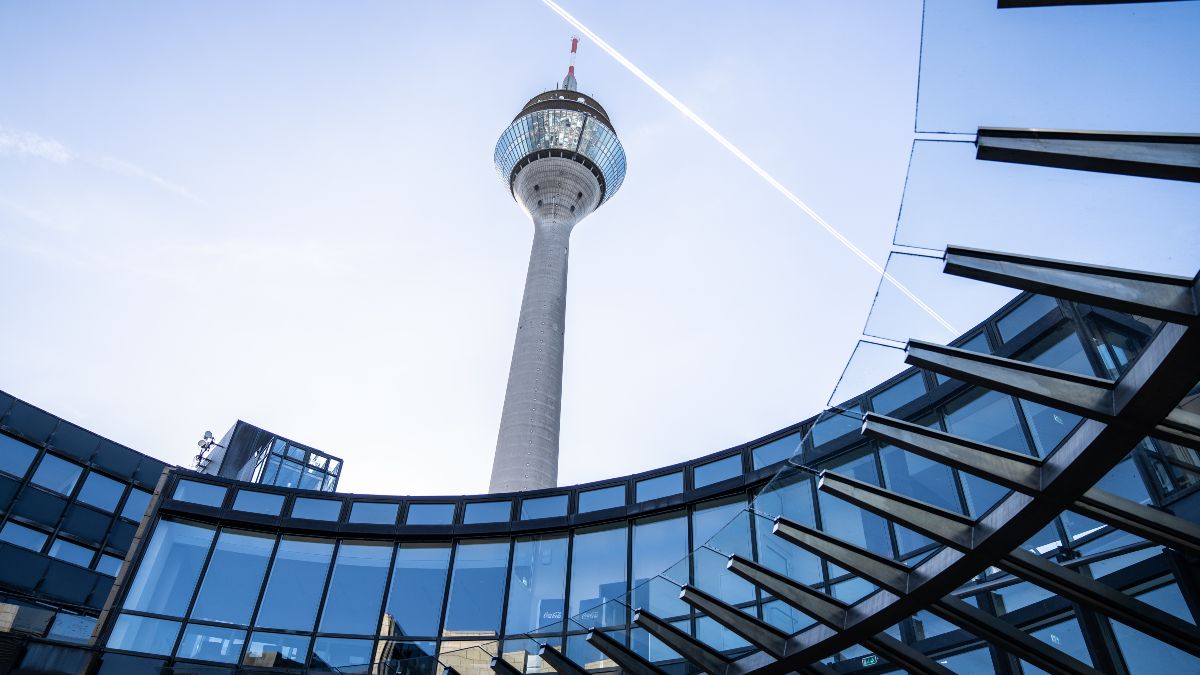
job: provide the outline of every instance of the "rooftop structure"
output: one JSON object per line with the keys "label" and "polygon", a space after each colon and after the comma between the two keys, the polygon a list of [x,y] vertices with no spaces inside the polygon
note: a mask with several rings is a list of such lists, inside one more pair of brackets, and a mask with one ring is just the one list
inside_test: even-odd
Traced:
{"label": "rooftop structure", "polygon": [[625,154],[606,112],[593,98],[579,93],[573,69],[578,38],[572,40],[571,63],[561,88],[539,94],[528,101],[498,140],[494,155],[497,172],[505,186],[533,222],[534,235],[490,481],[490,492],[505,492],[545,488],[557,485],[569,248],[572,229],[619,190],[625,174]]}

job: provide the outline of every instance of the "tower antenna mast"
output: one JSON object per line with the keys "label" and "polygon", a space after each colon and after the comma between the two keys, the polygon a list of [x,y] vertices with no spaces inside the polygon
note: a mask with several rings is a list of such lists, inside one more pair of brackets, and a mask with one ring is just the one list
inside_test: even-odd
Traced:
{"label": "tower antenna mast", "polygon": [[577,88],[577,82],[575,76],[575,66],[577,51],[579,40],[579,36],[572,36],[571,43],[570,60],[567,75],[562,84],[562,89],[575,91]]}

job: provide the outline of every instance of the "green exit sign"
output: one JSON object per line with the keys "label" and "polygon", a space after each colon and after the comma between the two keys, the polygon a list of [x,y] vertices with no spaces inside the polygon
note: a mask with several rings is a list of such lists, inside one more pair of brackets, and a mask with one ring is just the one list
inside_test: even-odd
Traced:
{"label": "green exit sign", "polygon": [[872,666],[878,664],[878,657],[875,655],[869,655],[862,657],[861,662],[862,666]]}

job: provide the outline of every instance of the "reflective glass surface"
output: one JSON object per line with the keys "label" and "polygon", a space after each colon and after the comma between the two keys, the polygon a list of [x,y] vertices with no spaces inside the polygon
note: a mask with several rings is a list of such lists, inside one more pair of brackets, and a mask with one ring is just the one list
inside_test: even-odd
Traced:
{"label": "reflective glass surface", "polygon": [[76,484],[82,471],[82,467],[47,453],[42,459],[34,473],[30,482],[63,495],[70,495]]}
{"label": "reflective glass surface", "polygon": [[636,485],[636,502],[641,502],[681,493],[683,489],[683,475],[681,471],[665,475],[638,481]]}
{"label": "reflective glass surface", "polygon": [[624,595],[626,591],[626,565],[627,543],[626,528],[623,524],[619,526],[576,531],[574,535],[569,600],[569,614],[578,625],[587,628],[625,623],[623,607],[610,601]]}
{"label": "reflective glass surface", "polygon": [[513,167],[524,157],[538,150],[560,149],[578,152],[596,164],[605,178],[606,188],[605,201],[618,191],[625,176],[626,160],[624,150],[614,132],[595,118],[576,111],[551,109],[531,112],[515,120],[501,135],[496,146],[494,156],[497,173],[507,188]]}
{"label": "reflective glass surface", "polygon": [[568,495],[556,495],[522,500],[520,519],[525,520],[552,517],[559,517],[567,515]]}
{"label": "reflective glass surface", "polygon": [[406,518],[406,524],[413,525],[432,524],[436,525],[452,523],[454,518],[455,504],[429,504],[413,503],[408,506]]}
{"label": "reflective glass surface", "polygon": [[926,392],[925,384],[920,372],[915,372],[872,397],[872,408],[875,412],[886,415],[907,403],[917,398]]}
{"label": "reflective glass surface", "polygon": [[740,454],[697,466],[693,469],[693,483],[695,489],[742,475],[742,459]]}
{"label": "reflective glass surface", "polygon": [[94,550],[56,537],[49,550],[49,556],[62,560],[84,567],[90,567],[93,558],[95,554]]}
{"label": "reflective glass surface", "polygon": [[124,609],[174,616],[184,616],[216,530],[212,526],[161,519],[155,530],[124,603]]}
{"label": "reflective glass surface", "polygon": [[780,475],[766,488],[761,491],[755,500],[755,510],[758,514],[755,529],[758,548],[758,561],[766,567],[807,584],[814,584],[822,581],[823,577],[820,559],[816,555],[773,534],[773,521],[776,516],[783,516],[792,521],[811,527],[817,527],[815,512],[812,477],[793,469]]}
{"label": "reflective glass surface", "polygon": [[41,551],[48,537],[45,533],[19,524],[10,520],[0,530],[0,540],[36,551]]}
{"label": "reflective glass surface", "polygon": [[0,470],[20,478],[24,476],[37,453],[35,448],[16,439],[0,433]]}
{"label": "reflective glass surface", "polygon": [[333,500],[297,497],[294,501],[291,511],[291,516],[295,518],[303,518],[316,520],[337,521],[340,515],[343,503]]}
{"label": "reflective glass surface", "polygon": [[578,512],[582,513],[624,506],[626,502],[625,493],[626,489],[624,485],[613,486],[580,492],[578,496]]}
{"label": "reflective glass surface", "polygon": [[122,517],[135,521],[140,521],[147,509],[152,495],[139,489],[134,488],[129,491],[121,512]]}
{"label": "reflective glass surface", "polygon": [[1051,297],[1040,295],[1034,295],[1011,310],[996,322],[1001,338],[1007,342],[1032,325],[1051,311],[1058,308],[1057,301]]}
{"label": "reflective glass surface", "polygon": [[800,451],[803,440],[803,432],[796,432],[752,449],[753,467],[757,469],[786,460]]}
{"label": "reflective glass surface", "polygon": [[1029,632],[1032,636],[1064,652],[1088,665],[1093,664],[1077,620],[1072,618],[1066,621],[1044,628]]}
{"label": "reflective glass surface", "polygon": [[243,661],[244,665],[259,667],[302,667],[308,650],[309,640],[308,636],[303,636],[255,631],[250,638]]}
{"label": "reflective glass surface", "polygon": [[125,484],[92,471],[86,478],[76,498],[79,501],[96,507],[108,512],[114,512],[125,489]]}
{"label": "reflective glass surface", "polygon": [[812,431],[813,445],[819,445],[835,439],[852,432],[858,431],[862,425],[862,413],[861,406],[854,405],[842,411],[831,410],[821,415],[820,419],[814,424]]}
{"label": "reflective glass surface", "polygon": [[185,629],[176,654],[180,658],[201,660],[223,663],[237,663],[247,634],[244,630],[194,624],[189,624]]}
{"label": "reflective glass surface", "polygon": [[1019,422],[1013,399],[994,391],[975,389],[957,398],[945,407],[944,414],[947,429],[950,433],[1011,450],[1029,453],[1030,449]]}
{"label": "reflective glass surface", "polygon": [[[1110,621],[1112,629],[1131,675],[1159,675],[1166,673],[1200,672],[1200,659],[1116,621]],[[1136,596],[1139,600],[1173,615],[1191,624],[1194,620],[1177,585],[1169,584]]]}
{"label": "reflective glass surface", "polygon": [[456,548],[442,636],[452,636],[463,632],[473,635],[495,634],[499,632],[502,606],[509,559],[509,544],[508,540],[461,541]]}
{"label": "reflective glass surface", "polygon": [[111,576],[116,577],[120,570],[123,560],[115,556],[107,554],[102,554],[96,564],[95,568],[97,572]]}
{"label": "reflective glass surface", "polygon": [[248,625],[262,586],[263,580],[275,541],[274,535],[225,529],[219,535],[191,614],[190,619]]}
{"label": "reflective glass surface", "polygon": [[397,518],[398,510],[398,504],[392,503],[362,502],[352,502],[349,518],[349,522],[354,523],[377,524],[394,524]]}
{"label": "reflective glass surface", "polygon": [[181,626],[181,622],[123,614],[117,620],[106,644],[108,648],[163,655],[171,654]]}
{"label": "reflective glass surface", "polygon": [[399,636],[437,636],[450,558],[450,544],[401,543],[397,548],[393,572],[380,631],[380,635]]}
{"label": "reflective glass surface", "polygon": [[370,542],[343,542],[339,546],[319,627],[320,632],[351,634],[375,634],[392,557],[393,547],[390,543]]}
{"label": "reflective glass surface", "polygon": [[[688,524],[686,516],[682,511],[669,514],[641,519],[634,522],[631,556],[632,578],[631,582],[633,607],[643,608],[660,617],[670,617],[688,613],[688,605],[678,598],[679,587],[670,583],[649,583],[658,575],[668,570],[685,558],[688,552]],[[677,583],[688,581],[686,567],[682,567],[681,579],[673,578],[678,572],[674,570],[667,575]]]}
{"label": "reflective glass surface", "polygon": [[284,500],[284,495],[239,489],[235,497],[233,508],[237,510],[275,516],[280,514]]}
{"label": "reflective glass surface", "polygon": [[497,501],[495,502],[487,502],[469,503],[465,505],[463,519],[464,524],[478,523],[505,522],[511,519],[511,501]]}
{"label": "reflective glass surface", "polygon": [[[827,532],[836,533],[839,538],[889,557],[893,554],[887,524],[883,518],[824,492],[817,491],[821,519],[821,529]],[[854,459],[829,467],[833,472],[874,485],[880,484],[874,453],[866,453]]]}
{"label": "reflective glass surface", "polygon": [[511,570],[505,631],[509,635],[530,632],[538,628],[559,624],[563,621],[567,559],[567,537],[563,535],[542,537],[524,537],[516,540]]}
{"label": "reflective glass surface", "polygon": [[178,480],[173,495],[173,499],[214,507],[220,507],[224,500],[227,489],[225,487],[212,484],[188,480]]}
{"label": "reflective glass surface", "polygon": [[742,496],[730,499],[715,500],[698,505],[692,515],[693,540],[695,549],[693,563],[696,587],[711,594],[728,603],[740,603],[755,599],[754,586],[725,568],[729,554],[737,554],[747,558],[752,558],[749,514]]}
{"label": "reflective glass surface", "polygon": [[279,544],[255,625],[261,627],[308,631],[313,627],[333,552],[332,541],[297,537],[284,537]]}
{"label": "reflective glass surface", "polygon": [[310,672],[368,673],[368,667],[372,660],[372,641],[368,640],[337,638],[318,638],[314,641],[312,655],[310,661]]}

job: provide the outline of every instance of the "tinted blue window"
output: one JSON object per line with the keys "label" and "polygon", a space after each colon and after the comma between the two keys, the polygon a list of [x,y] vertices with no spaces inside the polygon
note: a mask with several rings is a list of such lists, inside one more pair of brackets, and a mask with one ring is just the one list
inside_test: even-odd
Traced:
{"label": "tinted blue window", "polygon": [[739,476],[742,472],[742,464],[741,455],[739,454],[694,467],[693,478],[694,487],[698,488]]}
{"label": "tinted blue window", "polygon": [[786,460],[800,452],[805,432],[800,431],[767,443],[752,450],[753,466],[757,469]]}
{"label": "tinted blue window", "polygon": [[193,624],[189,624],[185,629],[177,651],[177,656],[183,658],[226,663],[237,663],[245,640],[246,632],[241,630]]}
{"label": "tinted blue window", "polygon": [[144,515],[151,499],[151,494],[135,488],[130,490],[121,512],[121,516],[128,519],[136,521],[140,521]]}
{"label": "tinted blue window", "polygon": [[222,486],[188,480],[179,480],[172,495],[174,499],[207,506],[220,507],[224,500],[227,489]]}
{"label": "tinted blue window", "polygon": [[280,515],[284,499],[283,495],[239,489],[236,495],[233,507],[236,510],[273,516]]}
{"label": "tinted blue window", "polygon": [[305,631],[312,630],[333,551],[333,544],[329,541],[299,537],[284,537],[279,544],[256,623],[260,627]]}
{"label": "tinted blue window", "polygon": [[340,638],[317,638],[314,643],[312,656],[310,660],[310,672],[367,673],[367,669],[372,660],[372,641]]}
{"label": "tinted blue window", "polygon": [[282,667],[299,668],[303,667],[308,649],[310,638],[303,636],[255,631],[251,635],[242,663],[249,666],[260,667]]}
{"label": "tinted blue window", "polygon": [[430,525],[451,524],[454,518],[455,504],[423,504],[413,503],[408,505],[406,524],[413,525]]}
{"label": "tinted blue window", "polygon": [[163,520],[158,523],[124,604],[124,609],[175,616],[183,616],[199,579],[200,571],[215,533],[211,526],[174,521]]}
{"label": "tinted blue window", "polygon": [[696,587],[711,594],[728,603],[738,603],[755,599],[754,586],[725,568],[729,554],[737,554],[747,558],[752,558],[749,515],[745,499],[741,497],[727,499],[707,502],[697,506],[692,515],[693,543],[695,550],[693,561]]}
{"label": "tinted blue window", "polygon": [[[665,517],[661,516],[637,520],[634,524],[632,542],[632,593],[633,607],[644,608],[659,617],[670,617],[688,613],[688,605],[678,598],[679,584],[688,583],[688,572],[685,566],[674,567],[688,554],[688,525],[686,517],[681,511]],[[675,584],[656,578],[661,573]]]}
{"label": "tinted blue window", "polygon": [[94,506],[110,513],[114,512],[125,489],[125,484],[91,471],[85,481],[77,496],[78,501]]}
{"label": "tinted blue window", "polygon": [[37,453],[36,449],[29,445],[6,435],[0,433],[0,469],[19,478],[24,477]]}
{"label": "tinted blue window", "polygon": [[106,554],[102,554],[96,564],[95,568],[97,572],[111,576],[116,577],[119,572],[123,562],[121,558]]}
{"label": "tinted blue window", "polygon": [[1065,324],[1057,328],[1049,334],[1021,352],[1017,357],[1020,360],[1048,367],[1090,376],[1096,374],[1086,354],[1080,338],[1069,325]]}
{"label": "tinted blue window", "polygon": [[[955,346],[961,349],[974,352],[988,354],[992,353],[992,351],[986,333],[981,331],[965,341]],[[939,374],[934,374],[937,384],[942,384],[952,379]]]}
{"label": "tinted blue window", "polygon": [[398,546],[380,634],[396,637],[403,636],[418,636],[431,637],[437,635],[448,571],[450,548],[448,544],[403,543]]}
{"label": "tinted blue window", "polygon": [[33,475],[31,482],[35,484],[63,495],[69,495],[74,488],[82,471],[82,467],[49,454],[45,454]]}
{"label": "tinted blue window", "polygon": [[84,567],[90,567],[93,558],[95,554],[94,550],[56,537],[49,550],[49,556]]}
{"label": "tinted blue window", "polygon": [[73,615],[61,612],[56,615],[46,638],[79,644],[86,644],[90,641],[91,635],[97,625],[97,619],[93,617]]}
{"label": "tinted blue window", "polygon": [[995,672],[990,652],[987,646],[947,657],[937,659],[938,663],[957,673],[970,673],[974,675],[982,675]]}
{"label": "tinted blue window", "polygon": [[774,516],[783,516],[795,522],[815,528],[816,524],[812,477],[795,469],[783,472],[756,496],[754,504],[759,519],[755,522],[759,562],[768,568],[807,584],[820,583],[823,579],[820,560],[816,555],[772,534]]}
{"label": "tinted blue window", "polygon": [[1020,332],[1032,325],[1051,311],[1057,309],[1057,302],[1052,298],[1040,295],[1034,295],[1010,311],[997,321],[997,327],[1002,338],[1006,342],[1017,336]]}
{"label": "tinted blue window", "polygon": [[626,623],[624,607],[613,601],[626,593],[626,565],[627,537],[625,525],[576,532],[574,536],[569,601],[569,614],[580,627],[587,628]]}
{"label": "tinted blue window", "polygon": [[470,541],[460,542],[456,550],[443,632],[443,636],[452,636],[458,631],[468,631],[473,635],[497,634],[499,627],[509,554],[509,541]]}
{"label": "tinted blue window", "polygon": [[847,434],[859,431],[862,426],[862,414],[860,406],[855,405],[842,411],[830,410],[822,414],[820,418],[813,426],[812,435],[814,445],[819,445]]}
{"label": "tinted blue window", "polygon": [[[892,553],[887,523],[883,518],[824,492],[817,491],[823,531],[837,534],[839,538],[890,557]],[[829,468],[834,472],[860,481],[876,485],[880,483],[873,452]]]}
{"label": "tinted blue window", "polygon": [[[1200,672],[1200,659],[1166,644],[1116,621],[1112,621],[1111,626],[1130,671],[1133,675],[1173,673]],[[1176,584],[1171,584],[1137,595],[1138,599],[1192,624],[1193,618]]]}
{"label": "tinted blue window", "polygon": [[557,517],[566,516],[568,495],[556,495],[522,500],[520,520],[527,520],[551,517]]}
{"label": "tinted blue window", "polygon": [[180,622],[130,615],[120,615],[107,642],[107,648],[170,656],[181,626]]}
{"label": "tinted blue window", "polygon": [[292,505],[291,516],[295,518],[301,518],[330,521],[337,521],[340,516],[342,505],[341,501],[297,497]]}
{"label": "tinted blue window", "polygon": [[375,634],[378,627],[378,619],[391,562],[393,547],[390,543],[362,542],[344,542],[338,548],[328,592],[319,627],[320,632],[350,634]]}
{"label": "tinted blue window", "polygon": [[1012,398],[994,391],[975,389],[957,398],[945,407],[944,413],[947,431],[954,434],[1014,451],[1029,453],[1029,447],[1017,417],[1017,412]]}
{"label": "tinted blue window", "polygon": [[625,505],[626,501],[625,493],[626,489],[624,485],[619,485],[580,492],[578,496],[578,512],[583,513],[617,507]]}
{"label": "tinted blue window", "polygon": [[505,522],[511,519],[511,502],[507,501],[492,502],[470,503],[465,505],[463,520],[464,524],[477,523]]}
{"label": "tinted blue window", "polygon": [[636,502],[642,502],[681,493],[683,489],[683,478],[682,471],[639,481],[636,485]]}
{"label": "tinted blue window", "polygon": [[275,536],[246,531],[223,530],[219,536],[191,615],[191,619],[248,625],[254,605],[259,595],[265,573],[275,541]]}
{"label": "tinted blue window", "polygon": [[0,531],[0,540],[40,552],[49,536],[44,533],[8,520]]}
{"label": "tinted blue window", "polygon": [[920,373],[916,372],[908,376],[872,397],[872,407],[875,412],[886,415],[921,396],[926,392],[924,381]]}
{"label": "tinted blue window", "polygon": [[1034,637],[1057,649],[1063,651],[1086,664],[1091,666],[1092,662],[1078,622],[1074,617],[1069,620],[1029,633]]}
{"label": "tinted blue window", "polygon": [[397,518],[398,504],[392,503],[353,502],[348,522],[355,523],[386,524],[394,524]]}
{"label": "tinted blue window", "polygon": [[[953,471],[946,465],[926,459],[892,446],[883,446],[880,452],[887,487],[898,493],[959,513],[963,512]],[[933,543],[929,538],[901,526],[896,526],[896,536],[900,555],[903,556]]]}
{"label": "tinted blue window", "polygon": [[561,623],[563,618],[567,556],[567,540],[565,535],[541,537],[529,537],[518,539],[514,550],[510,576],[506,626],[506,634],[526,633],[539,628]]}

